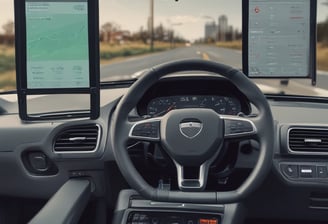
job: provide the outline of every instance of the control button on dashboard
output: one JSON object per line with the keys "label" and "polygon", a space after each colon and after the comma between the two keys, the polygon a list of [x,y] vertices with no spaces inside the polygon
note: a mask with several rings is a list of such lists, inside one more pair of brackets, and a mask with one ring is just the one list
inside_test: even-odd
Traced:
{"label": "control button on dashboard", "polygon": [[225,120],[225,133],[229,135],[230,134],[236,134],[249,133],[254,131],[252,124],[250,122],[238,120],[227,120],[229,119]]}
{"label": "control button on dashboard", "polygon": [[153,219],[152,217],[151,224],[159,224],[159,219],[155,217]]}
{"label": "control button on dashboard", "polygon": [[159,122],[144,122],[146,123],[137,124],[134,128],[132,132],[132,135],[135,136],[143,137],[154,138],[158,138],[159,136]]}
{"label": "control button on dashboard", "polygon": [[317,166],[317,174],[318,178],[327,178],[328,176],[327,166]]}
{"label": "control button on dashboard", "polygon": [[195,224],[197,223],[192,220],[190,218],[188,221],[187,219],[187,224]]}
{"label": "control button on dashboard", "polygon": [[305,178],[312,178],[316,177],[316,166],[308,165],[301,165],[300,168],[300,172],[299,170],[300,176],[300,177]]}
{"label": "control button on dashboard", "polygon": [[298,178],[298,165],[288,164],[282,164],[281,167],[281,169],[285,176],[289,177],[290,178]]}
{"label": "control button on dashboard", "polygon": [[138,221],[140,216],[141,215],[137,213],[133,215],[132,221]]}
{"label": "control button on dashboard", "polygon": [[[185,223],[181,220],[183,219],[179,216],[173,215],[175,216],[170,216],[166,222],[163,223],[172,224],[180,224]],[[162,223],[161,221],[160,223]]]}
{"label": "control button on dashboard", "polygon": [[47,171],[49,167],[47,156],[44,153],[40,152],[33,152],[28,154],[29,161],[34,171],[43,172]]}
{"label": "control button on dashboard", "polygon": [[149,219],[147,215],[143,214],[140,216],[140,221],[144,221]]}
{"label": "control button on dashboard", "polygon": [[200,219],[199,222],[199,224],[218,224],[218,220],[216,219]]}
{"label": "control button on dashboard", "polygon": [[209,224],[209,220],[207,219],[200,219],[199,222],[199,224]]}

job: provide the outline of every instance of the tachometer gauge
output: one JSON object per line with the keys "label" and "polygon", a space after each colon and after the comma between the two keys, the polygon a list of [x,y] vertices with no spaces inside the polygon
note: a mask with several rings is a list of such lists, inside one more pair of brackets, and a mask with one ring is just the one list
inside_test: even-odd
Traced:
{"label": "tachometer gauge", "polygon": [[213,105],[212,107],[217,113],[222,114],[226,114],[226,102],[224,98],[222,97],[211,97],[212,105]]}

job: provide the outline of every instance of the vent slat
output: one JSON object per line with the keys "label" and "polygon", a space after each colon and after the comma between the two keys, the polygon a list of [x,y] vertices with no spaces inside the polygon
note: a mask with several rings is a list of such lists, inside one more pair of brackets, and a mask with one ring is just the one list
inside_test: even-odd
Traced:
{"label": "vent slat", "polygon": [[94,150],[94,146],[85,146],[81,147],[78,147],[80,148],[74,147],[59,147],[55,150],[58,152],[65,152],[70,151],[68,152],[72,151],[76,152],[81,151],[85,152],[86,151],[90,151]]}
{"label": "vent slat", "polygon": [[[293,128],[289,133],[289,139],[288,144],[290,149],[297,152],[327,152],[328,154],[328,129],[311,129],[297,128]],[[305,142],[310,140],[313,138],[314,142]],[[315,140],[320,140],[319,142],[315,142]]]}
{"label": "vent slat", "polygon": [[[61,147],[65,147],[67,146],[72,147],[76,147],[76,144],[72,143],[58,143],[56,146],[56,148]],[[93,146],[94,148],[94,143],[92,142],[87,143],[86,141],[86,143],[82,143],[79,145],[84,146],[88,146],[86,145]]]}
{"label": "vent slat", "polygon": [[59,152],[85,152],[92,151],[96,149],[99,136],[99,127],[95,125],[87,125],[85,126],[73,127],[69,129],[65,130],[56,137],[54,145],[54,151]]}
{"label": "vent slat", "polygon": [[67,136],[73,136],[71,135],[76,136],[97,136],[97,133],[73,133],[69,134],[64,134]]}
{"label": "vent slat", "polygon": [[[70,141],[69,138],[66,138],[64,139],[57,140],[56,144],[57,143],[74,143],[74,141]],[[96,141],[97,139],[97,137],[93,137],[91,138],[89,137],[84,140],[82,141]],[[75,143],[77,142],[79,141],[75,141]],[[79,137],[81,137],[80,135]]]}

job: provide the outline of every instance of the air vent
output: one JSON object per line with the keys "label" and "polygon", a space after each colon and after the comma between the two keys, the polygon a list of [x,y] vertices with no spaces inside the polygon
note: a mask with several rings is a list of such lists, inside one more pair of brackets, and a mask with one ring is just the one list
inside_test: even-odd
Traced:
{"label": "air vent", "polygon": [[315,153],[328,153],[328,129],[322,128],[293,128],[289,130],[289,133],[288,144],[290,151],[294,152]]}
{"label": "air vent", "polygon": [[54,151],[59,153],[68,152],[92,152],[96,150],[97,149],[100,136],[100,127],[97,125],[86,125],[84,126],[80,126],[72,127],[63,131],[56,137],[54,145]]}

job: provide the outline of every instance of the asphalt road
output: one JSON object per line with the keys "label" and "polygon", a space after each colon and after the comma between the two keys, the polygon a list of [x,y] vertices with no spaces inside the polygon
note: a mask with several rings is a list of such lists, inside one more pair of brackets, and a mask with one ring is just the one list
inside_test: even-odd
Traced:
{"label": "asphalt road", "polygon": [[[202,45],[196,45],[194,46],[179,48],[157,53],[129,58],[126,60],[102,66],[101,69],[101,77],[102,81],[123,79],[139,76],[141,71],[162,63],[181,59],[196,58],[206,60],[211,60],[226,64],[238,68],[242,68],[242,56],[241,51],[210,46]],[[264,93],[280,93],[302,95],[323,96],[328,97],[328,73],[324,72],[318,72],[317,79],[317,85],[315,88],[311,85],[311,81],[308,79],[297,79],[289,80],[288,85],[282,85],[279,80],[255,80],[255,81]]]}

